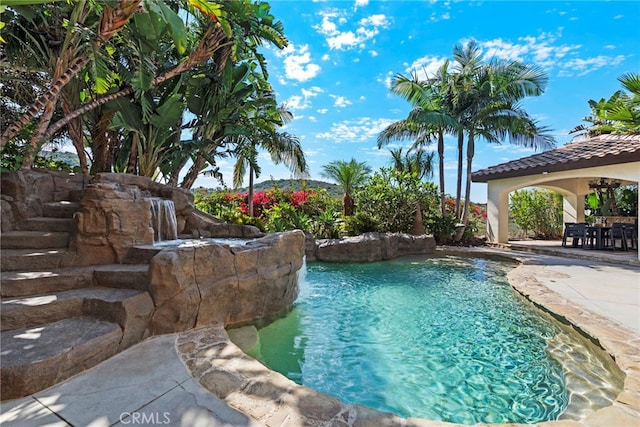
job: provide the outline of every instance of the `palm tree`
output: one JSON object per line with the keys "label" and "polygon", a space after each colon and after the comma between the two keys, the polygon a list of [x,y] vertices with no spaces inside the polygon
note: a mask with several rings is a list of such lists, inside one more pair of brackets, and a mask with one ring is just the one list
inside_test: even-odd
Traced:
{"label": "palm tree", "polygon": [[555,143],[554,138],[522,109],[518,102],[526,96],[536,96],[543,93],[547,80],[547,75],[540,68],[515,61],[508,63],[493,61],[488,64],[478,67],[464,96],[469,100],[469,106],[466,110],[464,124],[468,136],[467,145],[467,176],[464,205],[461,219],[462,225],[467,223],[469,209],[472,165],[475,149],[475,138],[480,137],[491,143],[499,143],[507,138],[511,144],[538,149],[551,148]]}
{"label": "palm tree", "polygon": [[395,140],[414,139],[412,150],[430,144],[433,138],[437,138],[437,148],[439,160],[439,181],[441,208],[441,215],[445,216],[444,147],[444,134],[457,131],[459,126],[451,112],[448,64],[448,60],[439,70],[437,75],[433,78],[422,82],[415,73],[408,77],[399,74],[393,80],[391,89],[392,93],[399,95],[409,102],[413,108],[406,119],[400,120],[391,124],[379,134],[377,141],[379,148]]}
{"label": "palm tree", "polygon": [[358,162],[353,158],[348,162],[339,160],[333,161],[323,167],[323,176],[334,180],[344,191],[343,202],[343,216],[350,216],[354,214],[355,208],[355,203],[352,195],[355,189],[366,182],[371,171],[370,167],[366,165],[366,162]]}
{"label": "palm tree", "polygon": [[628,93],[623,90],[618,90],[608,99],[602,98],[598,101],[593,100],[589,100],[588,103],[591,110],[591,114],[582,120],[589,122],[592,126],[587,126],[583,124],[579,125],[572,129],[569,133],[576,133],[590,137],[610,133],[635,134],[640,133],[640,74],[636,73],[627,73],[617,78]]}
{"label": "palm tree", "polygon": [[435,154],[434,152],[426,152],[423,148],[411,149],[404,153],[402,146],[401,148],[389,150],[392,157],[392,163],[395,170],[402,173],[408,173],[415,174],[417,178],[421,180],[425,178],[429,179],[433,177],[433,161]]}
{"label": "palm tree", "polygon": [[240,135],[234,139],[237,145],[236,151],[237,161],[234,167],[234,173],[233,184],[235,189],[242,186],[244,176],[248,172],[249,177],[248,208],[249,217],[254,215],[253,197],[254,191],[254,179],[260,176],[260,169],[257,163],[258,148],[264,149],[271,155],[272,161],[276,164],[284,163],[296,177],[304,177],[308,171],[305,157],[298,138],[286,132],[277,132],[277,128],[293,119],[293,115],[282,105],[275,109],[263,109],[259,116],[254,118],[249,134]]}

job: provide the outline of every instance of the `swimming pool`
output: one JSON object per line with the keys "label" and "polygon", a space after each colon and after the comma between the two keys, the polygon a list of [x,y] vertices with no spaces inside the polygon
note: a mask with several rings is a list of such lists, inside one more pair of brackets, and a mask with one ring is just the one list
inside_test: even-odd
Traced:
{"label": "swimming pool", "polygon": [[300,295],[290,314],[260,330],[261,352],[258,356],[266,365],[299,383],[339,398],[346,403],[361,404],[399,415],[471,424],[478,422],[514,422],[529,423],[566,417],[579,418],[598,408],[610,405],[622,386],[621,377],[606,358],[575,334],[569,333],[516,296],[504,278],[511,265],[479,258],[439,257],[435,258],[412,258],[368,264],[311,264],[300,288]]}

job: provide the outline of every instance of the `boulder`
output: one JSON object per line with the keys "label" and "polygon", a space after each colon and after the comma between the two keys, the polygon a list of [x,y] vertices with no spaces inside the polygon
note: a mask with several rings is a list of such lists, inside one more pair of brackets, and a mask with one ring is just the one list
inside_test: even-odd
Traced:
{"label": "boulder", "polygon": [[301,268],[304,251],[304,235],[300,230],[265,236],[241,246],[231,246],[212,243],[197,246],[168,248],[160,252],[151,259],[149,272],[150,280],[149,291],[157,308],[151,319],[151,334],[172,333],[210,324],[221,323],[228,327],[237,327],[273,318],[289,309],[297,296],[297,272]]}
{"label": "boulder", "polygon": [[348,237],[340,239],[328,239],[318,240],[314,246],[307,244],[307,261],[316,260],[330,262],[370,262],[391,259],[406,255],[427,254],[435,252],[435,239],[430,235],[422,235],[416,236],[407,234],[387,233],[366,233],[359,236]]}

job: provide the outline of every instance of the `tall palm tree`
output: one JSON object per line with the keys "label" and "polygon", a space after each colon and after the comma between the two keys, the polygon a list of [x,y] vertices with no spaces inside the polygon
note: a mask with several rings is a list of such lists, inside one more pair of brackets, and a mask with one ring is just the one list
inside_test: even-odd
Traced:
{"label": "tall palm tree", "polygon": [[439,160],[439,181],[441,208],[441,215],[445,216],[444,148],[444,137],[446,133],[456,132],[459,126],[452,114],[449,84],[448,60],[439,70],[436,76],[431,79],[423,81],[414,73],[410,76],[397,75],[392,82],[391,92],[400,96],[409,102],[413,108],[406,119],[400,120],[391,124],[380,133],[377,140],[378,149],[392,141],[410,139],[414,140],[412,149],[419,148],[430,144],[433,139],[437,139],[437,148]]}
{"label": "tall palm tree", "polygon": [[348,162],[340,160],[333,161],[323,167],[323,176],[334,180],[344,191],[343,200],[343,216],[350,216],[354,214],[355,208],[355,203],[352,195],[355,189],[366,182],[371,172],[371,168],[364,162],[358,162],[353,158]]}
{"label": "tall palm tree", "polygon": [[547,74],[538,67],[514,61],[509,63],[493,61],[478,68],[471,80],[471,86],[464,95],[470,102],[465,114],[465,129],[467,133],[467,171],[464,206],[461,219],[462,224],[467,224],[470,198],[472,163],[475,152],[475,140],[479,137],[491,143],[499,143],[507,139],[511,144],[538,149],[545,149],[553,146],[555,142],[548,129],[538,125],[517,102],[528,96],[537,96],[543,93],[547,82]]}

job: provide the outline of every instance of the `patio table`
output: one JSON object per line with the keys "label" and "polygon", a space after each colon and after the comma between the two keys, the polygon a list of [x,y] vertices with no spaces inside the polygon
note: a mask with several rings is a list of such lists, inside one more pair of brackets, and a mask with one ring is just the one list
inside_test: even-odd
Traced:
{"label": "patio table", "polygon": [[595,249],[600,250],[605,249],[605,243],[606,239],[610,237],[611,230],[611,226],[597,225],[586,226],[586,235],[589,242],[589,249]]}

